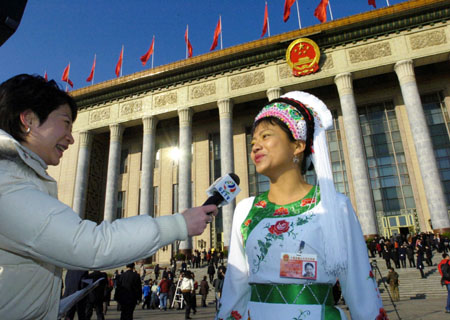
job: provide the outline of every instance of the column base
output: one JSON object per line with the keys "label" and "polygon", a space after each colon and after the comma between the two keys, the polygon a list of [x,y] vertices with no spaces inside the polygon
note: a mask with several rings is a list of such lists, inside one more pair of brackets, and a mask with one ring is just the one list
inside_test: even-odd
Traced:
{"label": "column base", "polygon": [[178,252],[185,255],[187,259],[190,259],[192,256],[192,249],[179,249]]}
{"label": "column base", "polygon": [[375,238],[379,236],[378,234],[371,234],[367,235],[364,235],[364,239],[367,240],[371,238]]}
{"label": "column base", "polygon": [[448,228],[443,228],[437,229],[433,229],[433,231],[436,235],[438,233],[441,234],[446,233],[450,233],[450,227]]}

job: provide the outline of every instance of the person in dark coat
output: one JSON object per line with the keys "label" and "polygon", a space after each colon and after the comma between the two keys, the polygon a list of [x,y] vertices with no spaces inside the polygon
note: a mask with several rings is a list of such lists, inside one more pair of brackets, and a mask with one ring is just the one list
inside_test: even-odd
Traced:
{"label": "person in dark coat", "polygon": [[201,294],[202,298],[202,307],[207,307],[206,302],[207,295],[209,291],[209,286],[207,280],[207,276],[204,276],[203,279],[200,284],[200,289],[199,293]]}
{"label": "person in dark coat", "polygon": [[391,262],[390,264],[391,254],[389,249],[386,245],[383,250],[382,256],[386,263],[386,267],[387,269],[391,268]]}
{"label": "person in dark coat", "polygon": [[415,263],[414,254],[414,247],[412,245],[408,245],[406,248],[406,252],[410,267],[416,267]]}
{"label": "person in dark coat", "polygon": [[154,270],[155,277],[155,281],[158,280],[160,272],[160,268],[159,264],[156,264]]}
{"label": "person in dark coat", "polygon": [[391,253],[391,257],[392,261],[394,261],[395,266],[398,270],[400,267],[399,258],[399,254],[398,249],[394,247],[393,249],[392,247]]}
{"label": "person in dark coat", "polygon": [[402,268],[406,268],[406,249],[407,247],[405,243],[403,243],[398,250],[400,263]]}
{"label": "person in dark coat", "polygon": [[211,284],[213,283],[214,277],[216,271],[213,263],[211,262],[210,261],[207,272],[209,276],[209,279]]}
{"label": "person in dark coat", "polygon": [[428,266],[432,266],[433,264],[432,259],[433,253],[432,255],[432,250],[431,246],[427,246],[429,245],[425,246],[425,254],[426,262]]}
{"label": "person in dark coat", "polygon": [[417,254],[417,270],[418,268],[421,274],[421,278],[425,278],[424,271],[423,273],[424,266],[423,262],[424,256],[423,250],[418,250],[416,256]]}
{"label": "person in dark coat", "polygon": [[[64,298],[87,286],[87,283],[83,282],[83,280],[86,280],[88,276],[88,271],[82,270],[68,270],[66,274],[64,284],[65,284],[64,293],[62,298]],[[87,298],[83,298],[73,307],[66,313],[66,320],[70,320],[74,319],[75,313],[76,312],[79,320],[86,320],[86,313],[85,315],[86,308]]]}
{"label": "person in dark coat", "polygon": [[94,271],[87,276],[94,282],[100,279],[102,279],[97,287],[91,291],[88,295],[86,310],[86,318],[89,320],[91,319],[93,312],[94,307],[96,309],[96,315],[98,320],[104,320],[103,305],[104,297],[107,284],[107,274],[103,272],[98,271]]}
{"label": "person in dark coat", "polygon": [[141,294],[142,290],[141,286],[141,282],[139,274],[134,271],[135,265],[136,264],[133,263],[126,265],[127,271],[120,275],[118,282],[117,289],[120,293],[117,298],[121,305],[121,315],[120,320],[132,320],[134,311],[137,304],[141,299]]}

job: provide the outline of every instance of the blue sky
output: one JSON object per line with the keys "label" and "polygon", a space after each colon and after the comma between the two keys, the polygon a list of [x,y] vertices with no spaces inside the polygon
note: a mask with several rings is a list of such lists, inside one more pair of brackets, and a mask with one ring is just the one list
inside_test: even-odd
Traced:
{"label": "blue sky", "polygon": [[[189,26],[189,37],[193,47],[193,56],[207,53],[212,43],[214,30],[220,15],[222,16],[223,46],[225,48],[259,39],[262,31],[265,1],[261,0],[123,0],[80,0],[76,1],[62,0],[28,0],[22,20],[18,29],[0,48],[0,82],[20,73],[34,73],[43,75],[46,70],[48,77],[65,86],[61,80],[62,73],[67,64],[71,63],[70,78],[74,83],[74,89],[91,85],[85,81],[89,74],[95,53],[98,57],[94,81],[96,83],[116,78],[114,71],[123,44],[124,48],[123,75],[128,75],[151,67],[151,59],[144,68],[139,59],[149,48],[153,35],[155,35],[154,67],[185,59],[186,50],[184,35],[187,23]],[[283,13],[284,0],[268,0],[269,20],[271,36],[298,29],[297,11],[295,4],[292,8],[290,19],[284,24]],[[335,20],[358,13],[374,10],[367,0],[329,0]],[[320,0],[299,0],[300,15],[302,27],[321,23],[312,15]],[[376,0],[377,8],[387,7],[386,0]],[[389,0],[391,6],[406,0]]]}

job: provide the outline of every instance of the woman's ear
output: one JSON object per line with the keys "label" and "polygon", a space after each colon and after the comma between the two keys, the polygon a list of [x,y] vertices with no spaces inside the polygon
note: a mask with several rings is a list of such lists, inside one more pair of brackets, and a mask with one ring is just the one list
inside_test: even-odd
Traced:
{"label": "woman's ear", "polygon": [[28,109],[20,113],[20,120],[22,125],[25,129],[26,132],[29,128],[32,129],[38,126],[39,126],[39,120],[35,113],[30,109]]}
{"label": "woman's ear", "polygon": [[304,152],[306,147],[306,142],[301,140],[295,141],[296,145],[294,152],[294,156],[298,156]]}

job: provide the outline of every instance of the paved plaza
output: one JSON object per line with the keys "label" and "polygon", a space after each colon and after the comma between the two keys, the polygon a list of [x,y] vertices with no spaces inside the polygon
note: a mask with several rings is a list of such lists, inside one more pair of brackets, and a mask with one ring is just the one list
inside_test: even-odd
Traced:
{"label": "paved plaza", "polygon": [[[437,320],[450,319],[450,314],[446,314],[444,311],[446,296],[440,296],[438,297],[422,297],[411,299],[403,299],[396,303],[397,309],[401,320]],[[140,305],[138,306],[134,314],[134,320],[141,320],[147,319],[156,320],[184,320],[184,310],[175,310],[171,309],[165,312],[158,310],[142,310]],[[206,308],[197,308],[198,312],[194,315],[191,314],[191,318],[197,320],[209,320],[214,319],[215,309],[213,305],[210,305]],[[383,302],[390,320],[399,320],[390,300],[383,299]],[[120,312],[116,311],[116,304],[112,305],[105,318],[109,320],[120,320]],[[443,292],[446,289],[442,288]]]}

